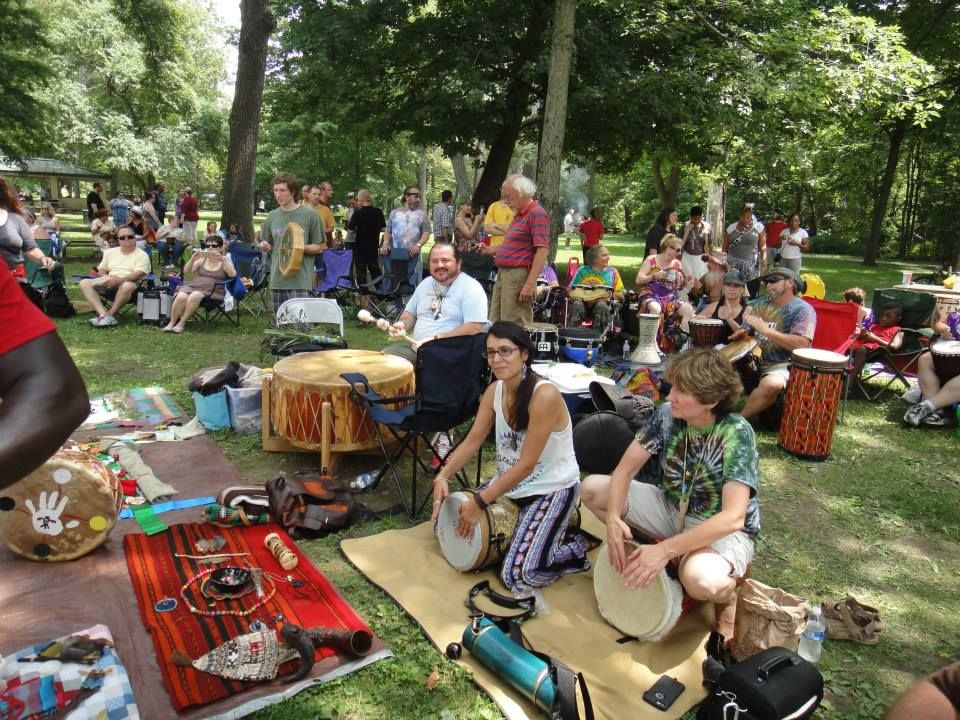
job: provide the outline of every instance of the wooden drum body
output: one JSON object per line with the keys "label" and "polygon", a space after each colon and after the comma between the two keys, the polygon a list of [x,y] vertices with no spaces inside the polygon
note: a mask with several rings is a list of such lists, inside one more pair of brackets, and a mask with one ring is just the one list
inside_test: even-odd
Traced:
{"label": "wooden drum body", "polygon": [[689,321],[689,333],[693,346],[698,347],[712,347],[722,342],[724,321],[716,318],[691,318]]}
{"label": "wooden drum body", "polygon": [[844,355],[824,350],[806,348],[792,351],[792,366],[786,390],[783,413],[779,431],[778,445],[787,452],[804,459],[825,460],[830,454],[836,418],[843,390],[847,361]]}
{"label": "wooden drum body", "polygon": [[500,563],[505,555],[511,541],[519,515],[519,509],[514,502],[504,497],[499,498],[482,511],[480,519],[469,538],[462,538],[457,533],[460,506],[467,502],[472,502],[473,490],[452,492],[443,502],[437,521],[437,534],[442,552],[451,566],[462,572],[476,571]]}
{"label": "wooden drum body", "polygon": [[87,554],[103,543],[116,524],[123,502],[122,488],[114,473],[91,454],[75,450],[61,450],[31,474],[0,491],[0,538],[14,552],[29,559],[50,562],[72,560]]}
{"label": "wooden drum body", "polygon": [[941,341],[931,346],[931,353],[936,374],[941,383],[944,384],[960,374],[960,341]]}
{"label": "wooden drum body", "polygon": [[378,445],[373,421],[365,409],[350,399],[351,386],[339,376],[346,372],[360,372],[368,378],[371,388],[383,396],[414,396],[414,369],[411,363],[400,357],[373,351],[353,350],[331,350],[299,354],[282,359],[276,363],[271,381],[270,402],[271,421],[276,432],[297,447],[314,451],[322,449],[321,409],[324,402],[331,403],[333,434],[329,448],[335,452],[347,452],[372,448]]}
{"label": "wooden drum body", "polygon": [[[677,624],[685,609],[683,588],[678,581],[670,577],[665,569],[645,589],[629,589],[624,584],[623,578],[613,567],[609,559],[608,548],[605,543],[598,552],[593,571],[594,588],[599,611],[607,622],[621,632],[642,641],[655,642],[664,637]],[[629,556],[640,545],[630,540],[625,542],[625,556]]]}

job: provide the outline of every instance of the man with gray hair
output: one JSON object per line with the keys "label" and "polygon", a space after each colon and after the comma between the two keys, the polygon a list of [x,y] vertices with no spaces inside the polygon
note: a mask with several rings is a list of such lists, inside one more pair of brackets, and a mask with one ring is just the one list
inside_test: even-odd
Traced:
{"label": "man with gray hair", "polygon": [[533,321],[533,300],[536,290],[536,281],[547,259],[550,235],[550,223],[548,213],[533,197],[536,191],[536,183],[522,175],[514,175],[507,178],[501,188],[502,201],[516,213],[503,242],[496,250],[495,263],[498,268],[497,279],[493,289],[490,311],[490,322],[501,320],[511,321],[521,325],[530,325]]}

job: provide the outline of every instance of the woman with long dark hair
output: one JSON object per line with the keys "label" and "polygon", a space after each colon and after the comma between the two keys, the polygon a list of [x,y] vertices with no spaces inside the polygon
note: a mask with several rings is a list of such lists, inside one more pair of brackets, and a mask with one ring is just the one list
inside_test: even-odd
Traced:
{"label": "woman with long dark hair", "polygon": [[495,430],[497,450],[497,471],[493,479],[481,487],[472,500],[461,505],[457,533],[466,538],[471,533],[487,505],[504,495],[521,506],[513,539],[503,561],[500,578],[509,589],[524,590],[548,585],[563,575],[589,570],[587,542],[578,535],[566,538],[568,521],[579,500],[579,470],[574,454],[570,416],[559,390],[531,370],[534,347],[528,331],[512,322],[499,321],[491,326],[486,339],[486,358],[496,379],[484,393],[476,418],[467,436],[447,459],[444,468],[434,481],[433,521],[438,517],[440,506],[449,493],[448,476],[453,475],[474,457],[491,430]]}
{"label": "woman with long dark hair", "polygon": [[660,252],[661,241],[668,234],[674,233],[678,220],[678,215],[676,209],[672,207],[668,207],[661,210],[653,226],[648,232],[645,243],[644,257]]}
{"label": "woman with long dark hair", "polygon": [[31,224],[25,218],[14,187],[4,177],[0,176],[0,255],[13,275],[20,281],[27,281],[24,263],[24,255],[46,269],[53,268],[54,261],[44,255],[34,239]]}

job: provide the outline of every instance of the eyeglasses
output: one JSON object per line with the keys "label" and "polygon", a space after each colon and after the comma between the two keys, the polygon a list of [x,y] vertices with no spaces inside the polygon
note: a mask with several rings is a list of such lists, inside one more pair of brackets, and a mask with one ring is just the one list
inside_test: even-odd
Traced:
{"label": "eyeglasses", "polygon": [[491,361],[498,355],[502,358],[508,358],[515,352],[519,351],[520,348],[516,346],[504,346],[496,349],[488,349],[481,354],[486,358],[486,360]]}
{"label": "eyeglasses", "polygon": [[205,248],[217,248],[221,247],[221,244],[213,243],[212,243],[203,244]]}
{"label": "eyeglasses", "polygon": [[784,278],[778,275],[773,275],[775,276],[770,276],[765,279],[765,283],[769,285],[770,284],[775,284],[781,282]]}
{"label": "eyeglasses", "polygon": [[127,234],[129,235],[118,235],[117,238],[119,240],[130,240],[135,239],[136,235],[131,235]]}

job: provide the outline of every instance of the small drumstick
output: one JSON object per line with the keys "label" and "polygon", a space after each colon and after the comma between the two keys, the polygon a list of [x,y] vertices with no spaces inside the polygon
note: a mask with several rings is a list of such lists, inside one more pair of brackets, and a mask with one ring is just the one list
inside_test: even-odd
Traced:
{"label": "small drumstick", "polygon": [[370,310],[362,309],[357,312],[357,318],[360,322],[367,323],[374,322],[374,316],[368,311]]}
{"label": "small drumstick", "polygon": [[376,320],[376,324],[377,328],[384,331],[389,332],[391,326],[388,320],[384,318],[380,318]]}

